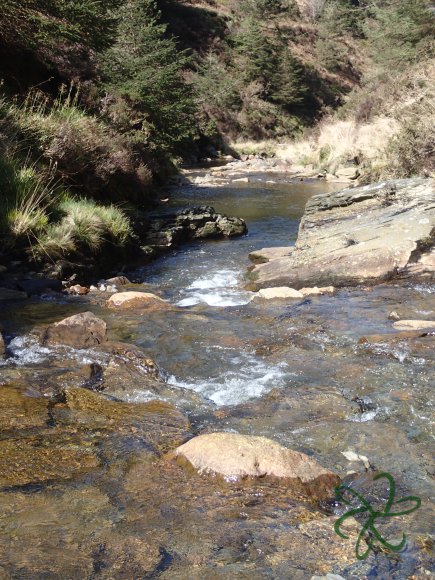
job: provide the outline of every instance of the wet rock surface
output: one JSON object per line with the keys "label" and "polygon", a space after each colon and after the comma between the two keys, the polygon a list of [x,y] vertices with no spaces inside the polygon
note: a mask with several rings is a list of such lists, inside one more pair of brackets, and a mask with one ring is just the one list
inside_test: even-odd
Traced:
{"label": "wet rock surface", "polygon": [[331,494],[334,488],[339,482],[339,478],[306,455],[286,448],[271,439],[222,432],[201,435],[191,440],[175,450],[174,455],[181,464],[189,464],[201,473],[220,475],[226,479],[237,480],[247,477],[263,477],[268,476],[286,479],[311,495],[315,495],[318,499]]}
{"label": "wet rock surface", "polygon": [[294,249],[289,256],[273,258],[266,263],[255,265],[250,276],[257,288],[288,285],[297,289],[304,286],[325,285],[343,286],[378,282],[397,277],[420,276],[429,280],[433,279],[435,268],[431,258],[434,242],[435,212],[433,179],[417,179],[399,180],[314,196],[308,202],[300,225],[298,238]]}
{"label": "wet rock surface", "polygon": [[77,348],[83,348],[90,347],[101,344],[107,340],[106,331],[106,323],[91,312],[84,312],[64,319],[49,326],[42,334],[41,341],[42,345],[54,345],[58,344],[70,346]]}
{"label": "wet rock surface", "polygon": [[152,247],[172,247],[189,240],[196,239],[223,238],[229,238],[243,235],[247,233],[247,226],[243,219],[235,217],[228,217],[218,213],[210,206],[197,206],[174,213],[155,218],[150,221],[144,243]]}

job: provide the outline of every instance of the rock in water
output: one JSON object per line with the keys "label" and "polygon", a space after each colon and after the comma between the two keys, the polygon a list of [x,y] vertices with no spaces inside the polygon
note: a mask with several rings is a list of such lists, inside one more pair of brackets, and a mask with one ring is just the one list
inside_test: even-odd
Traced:
{"label": "rock in water", "polygon": [[435,331],[435,321],[417,320],[401,320],[393,323],[393,327],[398,330],[418,330]]}
{"label": "rock in water", "polygon": [[235,480],[250,477],[259,477],[270,476],[295,481],[296,486],[300,485],[302,490],[318,498],[328,496],[339,480],[337,476],[306,455],[284,447],[272,440],[262,437],[244,435],[226,432],[199,435],[177,448],[174,453],[179,463],[190,465],[201,473],[222,475],[225,479]]}
{"label": "rock in water", "polygon": [[164,310],[172,307],[171,305],[161,298],[154,294],[145,292],[128,291],[130,292],[118,292],[110,297],[107,302],[107,306],[111,308],[125,309],[132,308],[145,308],[148,310]]}
{"label": "rock in water", "polygon": [[70,346],[77,348],[86,348],[95,346],[106,341],[106,323],[90,312],[86,312],[71,316],[49,326],[44,333],[41,341],[43,345],[55,345],[60,344]]}
{"label": "rock in water", "polygon": [[302,298],[305,296],[300,292],[288,287],[275,287],[271,288],[265,288],[260,290],[253,298],[262,298],[268,300],[273,299],[277,299]]}
{"label": "rock in water", "polygon": [[372,185],[313,196],[307,203],[294,250],[287,256],[271,257],[267,263],[255,265],[250,275],[257,289],[273,286],[288,286],[299,289],[305,286],[335,286],[356,285],[362,283],[375,283],[398,277],[418,276],[429,280],[433,279],[435,271],[435,257],[433,249],[435,238],[435,196],[433,179],[416,178],[391,181]]}
{"label": "rock in water", "polygon": [[3,336],[1,330],[0,331],[0,359],[2,359],[4,357],[5,353],[5,345]]}

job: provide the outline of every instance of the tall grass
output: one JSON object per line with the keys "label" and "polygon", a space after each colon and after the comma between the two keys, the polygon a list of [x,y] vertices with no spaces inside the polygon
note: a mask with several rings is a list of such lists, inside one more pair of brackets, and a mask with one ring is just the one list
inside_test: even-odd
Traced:
{"label": "tall grass", "polygon": [[277,150],[277,156],[283,160],[298,165],[312,165],[315,170],[325,170],[333,174],[341,164],[354,160],[359,163],[372,164],[385,163],[384,153],[391,138],[398,133],[400,126],[396,120],[386,117],[380,117],[369,123],[358,123],[353,119],[345,120],[329,119],[324,121],[320,124],[316,133],[309,137],[286,145]]}
{"label": "tall grass", "polygon": [[52,259],[68,255],[77,252],[90,252],[96,255],[106,243],[122,246],[128,242],[132,235],[132,229],[128,218],[117,206],[102,206],[91,200],[66,197],[57,205],[57,210],[61,216],[60,220],[49,225],[38,239],[36,244],[32,250],[39,258],[47,257]]}
{"label": "tall grass", "polygon": [[[3,247],[15,248],[21,251],[27,249],[30,256],[38,260],[44,260],[86,253],[97,254],[107,244],[121,246],[127,243],[132,235],[130,220],[119,208],[112,204],[100,204],[93,200],[72,197],[65,188],[56,162],[48,160],[42,155],[32,160],[29,151],[29,144],[35,150],[35,142],[50,152],[57,147],[62,148],[62,135],[70,140],[69,155],[77,147],[80,154],[85,158],[89,142],[94,138],[98,149],[98,140],[93,129],[98,125],[98,121],[82,112],[78,106],[78,92],[64,89],[53,103],[41,94],[31,93],[22,105],[11,102],[0,96],[0,232]],[[71,132],[82,139],[78,145]]]}

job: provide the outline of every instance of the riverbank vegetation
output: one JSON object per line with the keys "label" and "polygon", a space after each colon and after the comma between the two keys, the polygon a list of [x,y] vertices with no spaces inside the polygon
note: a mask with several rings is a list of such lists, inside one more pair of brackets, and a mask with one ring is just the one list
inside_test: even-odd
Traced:
{"label": "riverbank vegetation", "polygon": [[157,189],[182,161],[190,162],[227,152],[275,154],[293,164],[333,173],[340,164],[357,164],[366,179],[433,173],[434,69],[434,12],[427,0],[125,0],[67,0],[4,0],[0,7],[0,237],[9,256],[25,256],[40,263],[90,254],[97,255],[105,248],[124,248],[133,238],[135,209],[152,207]]}

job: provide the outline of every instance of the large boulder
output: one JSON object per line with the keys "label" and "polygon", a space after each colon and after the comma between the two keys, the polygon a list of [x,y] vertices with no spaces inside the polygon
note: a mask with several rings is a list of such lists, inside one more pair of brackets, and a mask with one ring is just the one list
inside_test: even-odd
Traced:
{"label": "large boulder", "polygon": [[375,283],[399,277],[418,276],[428,280],[434,279],[435,263],[433,248],[435,239],[435,195],[433,179],[416,178],[391,181],[372,185],[313,196],[307,203],[294,250],[287,256],[283,255],[275,257],[269,253],[270,259],[265,263],[255,265],[249,274],[255,289],[273,286],[288,286],[299,289],[305,286],[335,286],[356,285],[362,283]]}
{"label": "large boulder", "polygon": [[106,323],[91,312],[84,312],[64,319],[49,326],[42,335],[41,341],[43,345],[64,345],[71,346],[75,348],[87,348],[96,346],[106,341]]}
{"label": "large boulder", "polygon": [[141,308],[153,311],[164,310],[171,308],[171,305],[161,298],[154,294],[146,292],[129,291],[125,292],[119,292],[112,295],[107,301],[107,307],[118,309]]}
{"label": "large boulder", "polygon": [[0,359],[2,359],[4,357],[6,349],[5,346],[4,339],[0,328]]}
{"label": "large boulder", "polygon": [[224,215],[216,213],[214,208],[210,206],[196,206],[185,209],[173,214],[168,214],[154,218],[148,223],[146,235],[143,240],[147,245],[160,249],[172,247],[188,240],[197,239],[229,238],[242,235],[247,232],[246,224],[243,219],[235,217],[228,217]]}
{"label": "large boulder", "polygon": [[220,432],[200,435],[192,439],[175,450],[174,454],[178,462],[192,467],[201,473],[219,475],[229,480],[235,480],[250,477],[261,477],[268,476],[293,480],[312,496],[323,497],[328,495],[339,481],[338,477],[305,454],[286,448],[274,441],[266,438],[226,432]]}

